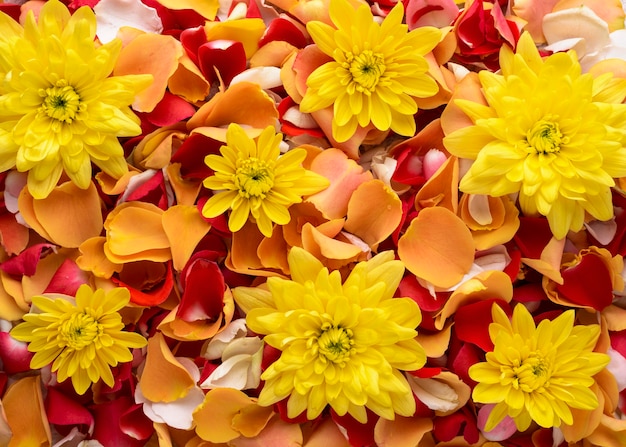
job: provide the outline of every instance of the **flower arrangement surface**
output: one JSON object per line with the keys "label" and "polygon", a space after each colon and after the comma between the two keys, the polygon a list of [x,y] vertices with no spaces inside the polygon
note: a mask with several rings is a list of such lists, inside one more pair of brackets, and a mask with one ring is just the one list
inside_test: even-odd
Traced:
{"label": "flower arrangement surface", "polygon": [[459,447],[624,447],[626,437],[626,8],[622,0],[263,0],[0,0],[0,446],[97,447]]}

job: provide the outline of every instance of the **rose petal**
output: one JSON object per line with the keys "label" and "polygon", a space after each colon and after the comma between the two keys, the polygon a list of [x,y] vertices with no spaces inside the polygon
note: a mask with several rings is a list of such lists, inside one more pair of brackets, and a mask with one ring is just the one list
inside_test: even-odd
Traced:
{"label": "rose petal", "polygon": [[431,419],[417,417],[406,417],[396,416],[395,420],[392,421],[381,418],[376,424],[374,435],[377,445],[388,447],[403,447],[411,445],[418,445],[425,435],[433,429],[433,423]]}
{"label": "rose petal", "polygon": [[163,30],[163,25],[156,10],[144,4],[139,0],[100,0],[93,8],[96,15],[97,23],[97,36],[102,43],[107,43],[115,38],[120,27],[127,26],[150,33],[160,34]]}
{"label": "rose petal", "polygon": [[74,399],[64,394],[53,387],[48,387],[45,402],[45,407],[48,419],[51,424],[67,426],[80,425],[84,425],[87,431],[91,433],[94,427],[94,417],[89,411]]}
{"label": "rose petal", "polygon": [[163,229],[171,245],[172,259],[174,267],[177,271],[181,271],[189,259],[194,250],[200,241],[206,234],[210,230],[211,226],[207,221],[203,219],[199,211],[195,206],[187,205],[175,205],[170,207],[163,213],[162,220]]}
{"label": "rose petal", "polygon": [[229,388],[217,388],[209,391],[205,396],[204,401],[196,410],[193,414],[193,418],[196,425],[196,432],[203,440],[215,443],[226,443],[240,436],[240,432],[231,427],[233,418],[245,408],[251,405],[255,405],[250,398],[241,391]]}
{"label": "rose petal", "polygon": [[224,299],[225,285],[223,276],[219,267],[216,262],[207,259],[195,258],[185,270],[182,279],[184,289],[179,307],[177,313],[177,317],[185,321],[190,322],[201,320],[206,320],[215,321],[222,312],[224,304]]}
{"label": "rose petal", "polygon": [[44,410],[41,389],[41,381],[40,376],[32,376],[22,378],[12,384],[7,390],[2,399],[6,420],[13,434],[10,445],[32,445],[36,446],[45,445],[50,445],[51,441],[51,435]]}

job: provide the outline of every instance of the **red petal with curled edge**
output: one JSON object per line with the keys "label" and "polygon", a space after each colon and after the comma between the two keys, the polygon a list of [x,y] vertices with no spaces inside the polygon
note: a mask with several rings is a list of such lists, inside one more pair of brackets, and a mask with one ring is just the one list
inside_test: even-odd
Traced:
{"label": "red petal with curled edge", "polygon": [[520,249],[522,257],[535,259],[539,259],[543,250],[546,246],[552,237],[552,233],[549,227],[547,219],[540,217],[520,217],[520,226],[513,239]]}
{"label": "red petal with curled edge", "polygon": [[151,203],[163,210],[167,209],[168,205],[167,192],[163,172],[162,170],[157,170],[151,177],[142,177],[142,181],[135,183],[131,177],[131,182],[127,188],[127,195],[124,197],[125,201],[139,201]]}
{"label": "red petal with curled edge", "polygon": [[239,74],[246,69],[247,60],[243,44],[243,42],[219,39],[202,44],[198,49],[198,65],[202,73],[210,84],[218,80],[215,71],[219,72],[221,79],[227,87],[235,75]]}
{"label": "red petal with curled edge", "polygon": [[331,410],[331,415],[336,424],[345,430],[347,435],[349,444],[353,447],[372,446],[376,445],[374,434],[374,430],[379,417],[367,408],[367,421],[364,425],[348,414],[344,416],[338,416],[335,412]]}
{"label": "red petal with curled edge", "polygon": [[124,396],[115,400],[97,404],[92,407],[95,418],[95,427],[93,435],[93,439],[98,440],[103,446],[130,447],[141,447],[145,445],[146,439],[136,439],[126,434],[122,429],[120,420],[125,413],[135,406],[134,402],[130,397]]}
{"label": "red petal with curled edge", "polygon": [[223,310],[225,286],[224,278],[218,264],[212,260],[200,258],[191,259],[189,264],[185,267],[182,278],[183,284],[183,292],[180,304],[177,313],[177,317],[185,321],[190,322],[201,320],[209,320],[214,321],[220,316]]}
{"label": "red petal with curled edge", "polygon": [[18,255],[8,259],[7,261],[0,263],[0,269],[12,275],[24,276],[31,276],[35,274],[37,265],[40,259],[46,255],[48,250],[53,248],[55,245],[44,243],[39,243],[28,248]]}
{"label": "red petal with curled edge", "polygon": [[22,372],[30,371],[30,361],[34,354],[28,351],[27,348],[28,344],[14,339],[10,336],[8,332],[0,332],[0,359],[3,366],[2,369],[9,374],[14,374]]}
{"label": "red petal with curled edge", "polygon": [[195,113],[195,108],[185,100],[167,91],[165,91],[163,99],[159,102],[151,112],[146,114],[146,119],[151,123],[159,127],[168,126],[179,122],[191,116]]}
{"label": "red petal with curled edge", "polygon": [[281,133],[291,136],[308,135],[319,138],[324,137],[324,133],[319,127],[311,128],[301,128],[294,124],[288,121],[283,119],[283,115],[291,108],[297,106],[297,105],[291,97],[287,96],[277,105],[277,110],[279,114],[279,119],[281,123]]}
{"label": "red petal with curled edge", "polygon": [[451,440],[459,434],[462,434],[465,440],[469,444],[474,444],[478,442],[479,438],[479,433],[477,425],[476,416],[466,407],[462,407],[461,409],[449,415],[435,418],[433,432],[438,440],[445,442]]}
{"label": "red petal with curled edge", "polygon": [[194,64],[198,65],[198,51],[201,46],[207,42],[206,30],[205,30],[204,26],[199,26],[183,30],[180,35],[180,41],[187,54],[194,63]]}
{"label": "red petal with curled edge", "polygon": [[154,432],[153,422],[143,413],[143,404],[135,404],[129,408],[120,416],[119,425],[122,432],[132,438],[139,440],[146,440],[150,438]]}
{"label": "red petal with curled edge", "polygon": [[493,303],[498,303],[505,311],[510,313],[509,305],[505,301],[497,299],[489,299],[462,306],[456,312],[454,318],[456,334],[460,340],[471,343],[479,347],[484,351],[492,351],[494,346],[490,338],[488,330],[490,322],[492,323],[491,311]]}
{"label": "red petal with curled edge", "polygon": [[420,369],[415,371],[409,371],[409,374],[416,377],[423,378],[431,378],[436,376],[442,372],[442,368],[438,367],[424,367]]}
{"label": "red petal with curled edge", "polygon": [[197,133],[189,135],[172,156],[171,163],[180,163],[181,167],[180,171],[181,175],[184,179],[193,179],[202,180],[213,175],[214,172],[204,162],[205,157],[210,154],[219,154],[219,150],[223,146],[222,142],[213,139]]}
{"label": "red petal with curled edge", "polygon": [[584,254],[579,264],[565,269],[561,271],[561,273],[565,284],[556,286],[557,292],[565,298],[573,303],[584,306],[588,306],[600,311],[611,304],[613,299],[613,288],[611,275],[607,268],[607,266],[601,257],[593,253]]}
{"label": "red petal with curled edge", "polygon": [[273,20],[267,28],[263,36],[259,42],[259,48],[271,41],[284,41],[292,45],[297,48],[302,48],[307,45],[307,40],[300,29],[293,23],[284,18],[280,17]]}
{"label": "red petal with curled edge", "polygon": [[81,405],[74,399],[69,397],[52,387],[48,387],[44,405],[48,420],[53,425],[71,426],[82,425],[85,429],[80,429],[82,433],[90,432],[94,426],[94,417],[86,408]]}
{"label": "red petal with curled edge", "polygon": [[451,371],[455,373],[462,380],[470,386],[473,386],[477,383],[469,377],[468,371],[471,366],[479,362],[484,360],[480,351],[475,345],[468,343],[463,343],[459,349],[452,355],[449,356],[452,357]]}
{"label": "red petal with curled edge", "polygon": [[[148,291],[143,291],[138,289],[115,277],[110,278],[114,283],[120,287],[125,287],[129,289],[130,293],[130,302],[140,306],[147,306],[149,307],[158,305],[164,302],[169,296],[173,288],[174,282],[174,277],[171,262],[166,262],[166,270],[160,287],[153,288]],[[127,269],[129,265],[135,263],[129,263],[123,268]]]}
{"label": "red petal with curled edge", "polygon": [[82,284],[87,284],[89,281],[89,277],[87,273],[79,268],[74,261],[70,259],[66,259],[59,267],[50,281],[43,293],[59,293],[71,296],[75,296],[78,289]]}
{"label": "red petal with curled edge", "polygon": [[408,297],[415,301],[422,311],[431,312],[438,311],[444,305],[446,300],[433,297],[427,289],[419,284],[415,275],[409,274],[401,280],[398,289],[399,296]]}

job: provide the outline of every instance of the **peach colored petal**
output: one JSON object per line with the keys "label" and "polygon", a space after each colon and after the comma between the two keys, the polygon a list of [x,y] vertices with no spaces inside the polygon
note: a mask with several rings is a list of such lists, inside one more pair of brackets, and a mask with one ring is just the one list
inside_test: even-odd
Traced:
{"label": "peach colored petal", "polygon": [[407,230],[398,243],[398,255],[409,270],[419,278],[429,282],[438,287],[448,288],[458,283],[471,268],[474,258],[474,245],[471,233],[460,218],[446,208],[440,207],[424,208],[410,224]]}
{"label": "peach colored petal", "polygon": [[6,418],[5,409],[4,411],[4,406],[0,400],[0,446],[9,446],[13,434]]}
{"label": "peach colored petal", "polygon": [[246,58],[250,59],[254,53],[258,50],[258,45],[259,41],[266,29],[266,27],[262,19],[258,18],[245,18],[236,20],[227,20],[222,22],[212,21],[206,23],[205,28],[207,37],[207,41],[222,40],[227,40],[238,41],[242,43],[244,47]]}
{"label": "peach colored petal", "polygon": [[172,163],[165,168],[165,172],[176,197],[176,203],[183,205],[195,205],[197,197],[202,187],[202,182],[200,181],[183,179],[180,172],[181,167],[181,163]]}
{"label": "peach colored petal", "polygon": [[287,244],[291,246],[302,246],[301,230],[303,225],[308,222],[315,226],[317,226],[327,221],[322,215],[320,211],[311,203],[307,202],[295,204],[288,208],[291,216],[290,222],[283,227],[283,235]]}
{"label": "peach colored petal", "polygon": [[168,81],[168,89],[173,94],[181,97],[191,103],[196,103],[204,100],[208,97],[210,90],[210,84],[202,74],[200,70],[189,57],[186,53],[179,60],[179,64],[176,70],[170,77]]}
{"label": "peach colored petal", "polygon": [[238,232],[233,233],[231,249],[228,256],[227,260],[235,271],[244,272],[251,269],[253,270],[262,269],[263,265],[257,253],[257,248],[264,238],[255,224],[248,221],[244,225]]}
{"label": "peach colored petal", "polygon": [[110,278],[115,272],[119,273],[122,269],[124,265],[111,262],[106,256],[104,252],[104,245],[107,238],[98,236],[88,239],[79,246],[79,250],[81,254],[76,260],[77,265],[83,270],[93,273],[96,276],[102,278]]}
{"label": "peach colored petal", "polygon": [[307,202],[313,203],[323,214],[327,219],[336,219],[346,217],[350,198],[359,185],[374,178],[370,172],[366,171],[339,149],[331,148],[324,151],[314,159],[311,165],[311,170],[329,179],[331,185],[324,190],[307,198]]}
{"label": "peach colored petal", "polygon": [[459,165],[457,157],[450,156],[439,168],[435,173],[424,185],[418,192],[415,197],[415,207],[417,211],[429,207],[443,207],[456,214],[458,207],[458,199]]}
{"label": "peach colored petal", "polygon": [[[527,22],[527,23],[524,29],[530,33],[536,44],[544,43],[545,41],[542,30],[542,21],[544,16],[548,13],[552,12],[556,4],[559,3],[559,0],[516,0],[513,5],[512,8],[513,13]],[[578,2],[578,6],[580,6],[580,2]]]}
{"label": "peach colored petal", "polygon": [[625,13],[621,0],[561,0],[553,7],[553,12],[573,8],[578,8],[582,5],[586,6],[593,10],[598,16],[608,24],[610,32],[624,28],[624,23]]}
{"label": "peach colored petal", "polygon": [[157,34],[147,33],[138,36],[126,45],[120,53],[113,74],[117,76],[135,74],[150,74],[154,77],[152,84],[138,94],[133,105],[134,109],[141,112],[151,112],[163,97],[170,77],[176,70],[178,66],[178,60],[183,54],[182,45],[172,36]]}
{"label": "peach colored petal", "polygon": [[486,105],[487,103],[482,93],[480,82],[476,73],[468,73],[460,82],[456,84],[454,91],[447,105],[441,115],[441,126],[445,135],[448,135],[458,129],[473,125],[471,120],[455,103],[455,99],[466,99],[481,104]]}
{"label": "peach colored petal", "polygon": [[350,447],[349,443],[338,427],[331,418],[324,418],[311,432],[310,436],[305,436],[306,440],[303,447],[327,447],[331,446],[336,447]]}
{"label": "peach colored petal", "polygon": [[595,410],[582,410],[574,408],[571,408],[573,419],[573,424],[571,425],[562,424],[560,428],[564,436],[566,441],[573,443],[589,437],[598,427],[603,417],[604,401],[604,397],[597,383],[594,383],[590,388],[597,396],[599,404]]}
{"label": "peach colored petal", "polygon": [[284,41],[271,41],[264,45],[254,54],[250,60],[250,68],[259,67],[267,67],[271,66],[276,67],[282,67],[284,63],[289,57],[292,54],[298,51],[298,49],[289,43]]}
{"label": "peach colored petal", "polygon": [[231,447],[265,447],[269,446],[276,447],[301,447],[303,440],[302,432],[299,424],[288,423],[284,421],[276,415],[272,418],[263,431],[260,432],[256,437],[252,438],[240,437],[230,442]]}
{"label": "peach colored petal", "polygon": [[[281,78],[283,82],[283,86],[287,94],[298,104],[302,101],[303,96],[302,89],[306,90],[306,86],[303,87],[299,85],[298,81],[299,79],[294,69],[293,70],[294,64],[298,57],[298,52],[295,51],[287,55],[281,66]],[[257,53],[261,53],[261,52],[265,46]],[[263,57],[263,53],[262,55],[258,57]]]}
{"label": "peach colored petal", "polygon": [[134,165],[143,169],[161,169],[167,166],[170,162],[173,151],[179,147],[186,138],[186,127],[185,123],[180,123],[175,125],[157,129],[144,137],[134,149],[132,153],[132,159]]}
{"label": "peach colored petal", "polygon": [[21,281],[15,277],[3,271],[0,271],[0,280],[2,285],[2,289],[14,300],[18,307],[26,312],[30,309],[30,301],[31,295],[28,296],[28,299],[25,297]]}
{"label": "peach colored petal", "polygon": [[427,357],[434,358],[438,358],[444,355],[448,349],[451,335],[452,322],[447,322],[441,330],[433,333],[426,333],[422,331],[418,332],[416,339],[424,349]]}
{"label": "peach colored petal", "polygon": [[177,271],[181,271],[189,259],[197,245],[210,229],[211,225],[202,217],[197,207],[192,205],[174,205],[166,210],[163,214],[162,219],[163,228],[171,246],[172,258],[174,267]]}
{"label": "peach colored petal", "polygon": [[12,255],[18,254],[27,247],[29,240],[29,228],[17,222],[14,214],[7,213],[0,215],[0,239],[3,247],[7,254]]}
{"label": "peach colored petal", "polygon": [[233,418],[238,414],[246,407],[255,404],[251,398],[241,391],[229,388],[217,388],[208,391],[202,404],[194,411],[193,418],[196,425],[195,431],[203,440],[215,443],[225,443],[239,437],[241,434],[232,427]]}
{"label": "peach colored petal", "polygon": [[329,235],[335,231],[326,231],[330,228],[336,228],[337,223],[344,223],[341,219],[322,224],[318,227],[314,227],[308,223],[303,226],[302,231],[302,238],[303,248],[315,256],[320,259],[334,260],[338,262],[331,264],[327,263],[330,268],[337,268],[350,262],[356,260],[359,256],[364,254],[363,248],[335,238],[335,235]]}
{"label": "peach colored petal", "polygon": [[395,420],[388,420],[380,418],[376,424],[374,432],[374,436],[377,446],[382,447],[404,447],[415,446],[419,444],[423,437],[433,429],[433,424],[432,419],[419,417],[408,417],[396,416]]}
{"label": "peach colored petal", "polygon": [[558,284],[563,284],[563,279],[560,272],[561,265],[561,261],[565,244],[565,238],[559,240],[552,237],[551,239],[542,252],[539,259],[522,258],[521,261],[525,264]]}
{"label": "peach colored petal", "polygon": [[108,215],[104,225],[107,233],[104,248],[106,255],[112,263],[122,263],[141,260],[147,260],[159,262],[171,259],[170,243],[162,225],[163,210],[152,204],[144,202],[125,202],[118,206]]}
{"label": "peach colored petal", "polygon": [[[477,250],[486,250],[497,245],[503,244],[511,240],[519,228],[520,224],[519,215],[519,211],[514,202],[507,196],[497,197],[483,196],[476,200],[476,196],[464,194],[459,204],[460,210],[459,214],[472,233]],[[476,220],[480,214],[483,218],[482,223]],[[479,204],[471,202],[482,202]]]}
{"label": "peach colored petal", "polygon": [[429,378],[423,378],[407,375],[408,381],[414,393],[421,402],[434,411],[436,415],[443,416],[451,414],[463,407],[469,400],[472,389],[455,374],[449,371],[443,371],[436,376]]}
{"label": "peach colored petal", "polygon": [[626,310],[616,305],[611,305],[602,310],[602,316],[606,319],[609,330],[614,331],[619,331],[626,330]]}
{"label": "peach colored petal", "polygon": [[353,193],[348,204],[347,217],[345,222],[344,229],[360,238],[372,247],[376,246],[390,235],[396,228],[402,219],[402,204],[396,193],[388,187],[380,180],[375,179],[361,184]]}
{"label": "peach colored petal", "polygon": [[[98,192],[94,184],[90,183],[88,188],[84,190],[79,188],[72,182],[66,182],[54,188],[50,194],[44,199],[32,199],[32,209],[39,225],[44,228],[51,242],[64,247],[77,247],[89,238],[99,235],[102,230],[103,220]],[[32,215],[24,215],[25,220],[32,226]],[[26,192],[25,197],[30,196]],[[60,214],[59,210],[64,210]]]}
{"label": "peach colored petal", "polygon": [[287,257],[289,247],[284,238],[282,233],[279,229],[274,231],[270,238],[264,238],[258,246],[257,253],[259,259],[265,268],[275,269],[286,275],[289,275],[289,267]]}
{"label": "peach colored petal", "polygon": [[128,164],[129,170],[130,171],[122,175],[118,180],[108,175],[101,171],[96,174],[95,177],[103,192],[108,195],[119,195],[124,193],[132,177],[141,174],[141,171]]}
{"label": "peach colored petal", "polygon": [[38,220],[34,208],[34,199],[28,191],[28,188],[22,188],[18,197],[18,206],[20,213],[29,226],[42,237],[47,240],[51,240],[52,238]]}
{"label": "peach colored petal", "polygon": [[249,438],[257,436],[265,429],[275,413],[273,411],[271,407],[262,407],[258,405],[250,405],[241,409],[241,411],[232,418],[232,428],[237,431],[243,436]]}
{"label": "peach colored petal", "polygon": [[23,300],[17,301],[14,297],[9,294],[2,283],[0,283],[0,319],[11,321],[16,321],[21,319],[24,314],[28,312],[29,307]]}
{"label": "peach colored petal", "polygon": [[145,365],[138,384],[144,396],[149,400],[153,402],[171,402],[183,397],[195,386],[195,382],[193,378],[184,366],[174,357],[163,336],[160,332],[156,332],[148,341],[147,351]]}
{"label": "peach colored petal", "polygon": [[478,301],[489,299],[501,299],[509,303],[513,296],[513,290],[511,281],[508,275],[501,271],[493,270],[489,270],[480,273],[460,285],[451,295],[435,318],[435,327],[440,330],[444,327],[447,319],[454,314],[459,307]]}
{"label": "peach colored petal", "polygon": [[263,129],[268,126],[277,124],[278,114],[274,101],[257,84],[242,82],[231,86],[223,92],[219,92],[198,110],[187,122],[187,128],[191,130],[200,127],[226,127],[232,123],[236,123],[258,129]]}
{"label": "peach colored petal", "polygon": [[594,432],[587,437],[588,442],[598,446],[607,447],[621,447],[626,445],[626,421],[603,414],[600,419],[600,423]]}
{"label": "peach colored petal", "polygon": [[10,386],[3,397],[2,401],[7,422],[13,434],[13,438],[8,446],[46,446],[51,444],[51,434],[43,403],[43,399],[41,391],[41,381],[39,376],[23,377]]}
{"label": "peach colored petal", "polygon": [[209,20],[214,20],[219,8],[219,0],[156,0],[162,5],[169,9],[176,10],[191,9]]}

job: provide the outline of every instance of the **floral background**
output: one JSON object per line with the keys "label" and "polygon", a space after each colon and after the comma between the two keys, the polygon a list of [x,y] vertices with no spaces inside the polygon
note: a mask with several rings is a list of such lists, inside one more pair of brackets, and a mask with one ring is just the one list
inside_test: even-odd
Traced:
{"label": "floral background", "polygon": [[626,297],[624,265],[626,223],[626,39],[624,3],[617,0],[382,1],[344,0],[50,0],[0,3],[0,422],[0,446],[306,446],[626,446]]}

